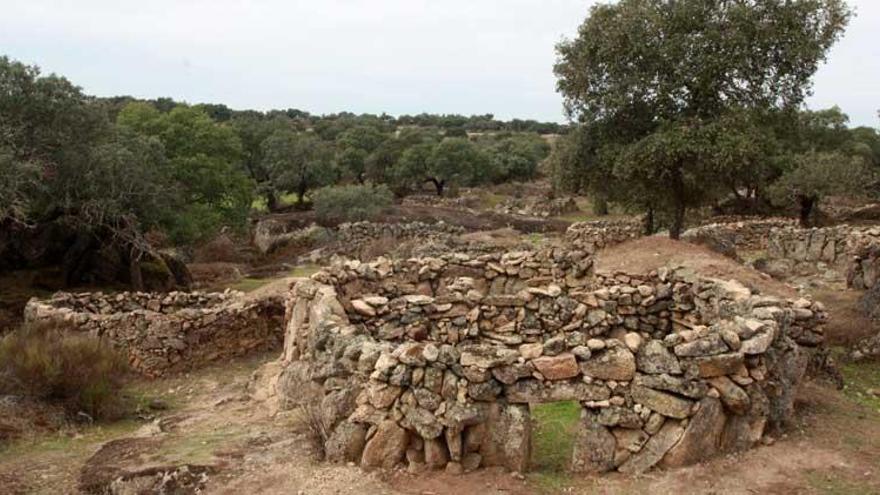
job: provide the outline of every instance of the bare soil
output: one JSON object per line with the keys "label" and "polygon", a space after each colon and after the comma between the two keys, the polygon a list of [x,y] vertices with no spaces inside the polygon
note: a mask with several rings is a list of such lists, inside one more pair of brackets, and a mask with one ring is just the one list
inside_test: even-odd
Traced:
{"label": "bare soil", "polygon": [[646,273],[661,267],[684,266],[708,277],[727,280],[734,279],[751,288],[766,294],[789,298],[799,296],[796,289],[767,275],[738,263],[705,247],[681,241],[676,241],[664,236],[650,236],[626,242],[601,251],[596,256],[596,270],[602,272]]}

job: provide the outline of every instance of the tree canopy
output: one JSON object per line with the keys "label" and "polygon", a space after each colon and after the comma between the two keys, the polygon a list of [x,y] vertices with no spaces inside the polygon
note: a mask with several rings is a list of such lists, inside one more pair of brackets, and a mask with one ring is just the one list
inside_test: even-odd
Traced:
{"label": "tree canopy", "polygon": [[[585,126],[595,128],[590,144],[596,148],[586,165],[598,169],[581,175],[587,187],[605,193],[602,183],[609,175],[625,180],[622,196],[633,196],[628,203],[650,203],[649,208],[661,208],[671,219],[670,234],[676,238],[682,230],[685,209],[710,201],[717,179],[733,180],[736,189],[736,178],[750,177],[742,171],[731,173],[729,165],[744,157],[748,167],[758,166],[748,126],[738,125],[737,120],[757,121],[794,113],[809,92],[811,78],[846,25],[851,13],[842,0],[750,0],[738,2],[693,0],[626,0],[592,7],[576,38],[559,43],[555,71],[568,114]],[[646,201],[640,197],[648,191],[652,197]],[[641,186],[626,189],[633,180]]]}

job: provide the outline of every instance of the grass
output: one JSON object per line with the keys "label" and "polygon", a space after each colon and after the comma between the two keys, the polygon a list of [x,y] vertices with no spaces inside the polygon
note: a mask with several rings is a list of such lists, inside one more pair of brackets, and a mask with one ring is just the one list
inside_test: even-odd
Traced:
{"label": "grass", "polygon": [[532,441],[531,476],[540,488],[549,492],[558,492],[571,484],[572,479],[568,470],[573,450],[574,436],[580,417],[580,405],[576,402],[568,401],[532,405],[531,410],[533,424]]}
{"label": "grass", "polygon": [[834,470],[828,471],[813,471],[806,473],[806,479],[809,486],[818,493],[825,495],[860,495],[874,492],[875,487],[850,478]]}
{"label": "grass", "polygon": [[863,361],[861,362],[849,362],[842,365],[841,370],[844,376],[845,387],[844,388],[844,394],[852,400],[860,405],[869,409],[880,415],[880,396],[868,392],[870,389],[880,394],[880,362],[876,361]]}
{"label": "grass", "polygon": [[488,191],[484,191],[480,196],[480,205],[482,209],[487,210],[491,210],[504,201],[509,197],[504,195]]}
{"label": "grass", "polygon": [[80,458],[87,455],[97,445],[110,440],[133,433],[145,423],[132,419],[127,419],[105,424],[101,423],[81,429],[76,433],[69,431],[61,431],[55,434],[47,435],[41,435],[35,438],[16,440],[0,450],[0,464],[18,459],[25,456],[41,454],[71,458]]}
{"label": "grass", "polygon": [[280,278],[287,277],[293,277],[306,278],[319,271],[321,267],[317,265],[308,264],[298,266],[293,269],[283,276],[268,278],[258,278],[246,277],[241,279],[228,287],[234,290],[244,292],[252,292]]}
{"label": "grass", "polygon": [[[265,197],[260,196],[253,200],[251,207],[256,212],[264,213],[268,211],[267,201]],[[281,195],[279,198],[279,206],[290,206],[298,204],[298,196],[294,193]],[[307,202],[308,198],[306,198]]]}
{"label": "grass", "polygon": [[577,402],[569,401],[564,401],[531,406],[531,413],[534,421],[532,463],[533,469],[539,471],[564,472],[568,469],[573,448],[574,435],[580,416],[580,407]]}

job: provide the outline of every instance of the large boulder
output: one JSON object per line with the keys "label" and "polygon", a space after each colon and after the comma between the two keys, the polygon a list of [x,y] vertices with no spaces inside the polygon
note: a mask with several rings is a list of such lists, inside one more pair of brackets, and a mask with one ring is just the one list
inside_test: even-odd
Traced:
{"label": "large boulder", "polygon": [[386,420],[379,424],[375,433],[365,446],[360,464],[365,467],[379,467],[390,469],[403,460],[409,440],[409,433],[394,421]]}

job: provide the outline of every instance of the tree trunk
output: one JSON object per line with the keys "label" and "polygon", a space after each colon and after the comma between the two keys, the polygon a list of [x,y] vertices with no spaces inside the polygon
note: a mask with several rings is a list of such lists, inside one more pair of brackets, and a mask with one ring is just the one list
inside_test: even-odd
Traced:
{"label": "tree trunk", "polygon": [[445,181],[443,180],[439,180],[435,178],[429,178],[428,181],[430,182],[435,186],[437,194],[438,197],[442,197],[443,195],[445,185]]}
{"label": "tree trunk", "polygon": [[608,202],[605,198],[601,196],[597,196],[593,202],[593,209],[595,214],[601,216],[605,216],[609,214]]}
{"label": "tree trunk", "polygon": [[809,196],[799,196],[798,199],[800,206],[799,220],[801,227],[805,228],[810,226],[810,218],[816,202],[816,198]]}
{"label": "tree trunk", "polygon": [[297,204],[297,209],[305,209],[305,195],[307,188],[305,183],[301,183],[298,187],[297,194],[298,201]]}
{"label": "tree trunk", "polygon": [[670,228],[670,238],[676,240],[680,239],[681,234],[683,230],[685,214],[685,208],[683,200],[676,198],[674,208],[673,222]]}
{"label": "tree trunk", "polygon": [[143,275],[141,270],[140,261],[143,253],[139,249],[132,247],[129,254],[129,266],[130,282],[133,290],[138,291],[144,291]]}
{"label": "tree trunk", "polygon": [[685,205],[685,193],[684,182],[682,174],[681,167],[676,167],[672,172],[672,178],[673,210],[673,216],[672,223],[670,227],[670,238],[679,240],[683,229],[686,206]]}
{"label": "tree trunk", "polygon": [[274,191],[268,191],[266,194],[267,203],[267,207],[270,212],[277,212],[280,208],[278,197]]}
{"label": "tree trunk", "polygon": [[649,206],[647,209],[644,220],[644,234],[648,236],[655,234],[655,214],[653,206]]}
{"label": "tree trunk", "polygon": [[63,270],[64,282],[67,287],[79,284],[82,280],[86,269],[87,261],[87,256],[93,245],[93,239],[90,235],[79,233],[73,243],[63,256]]}

